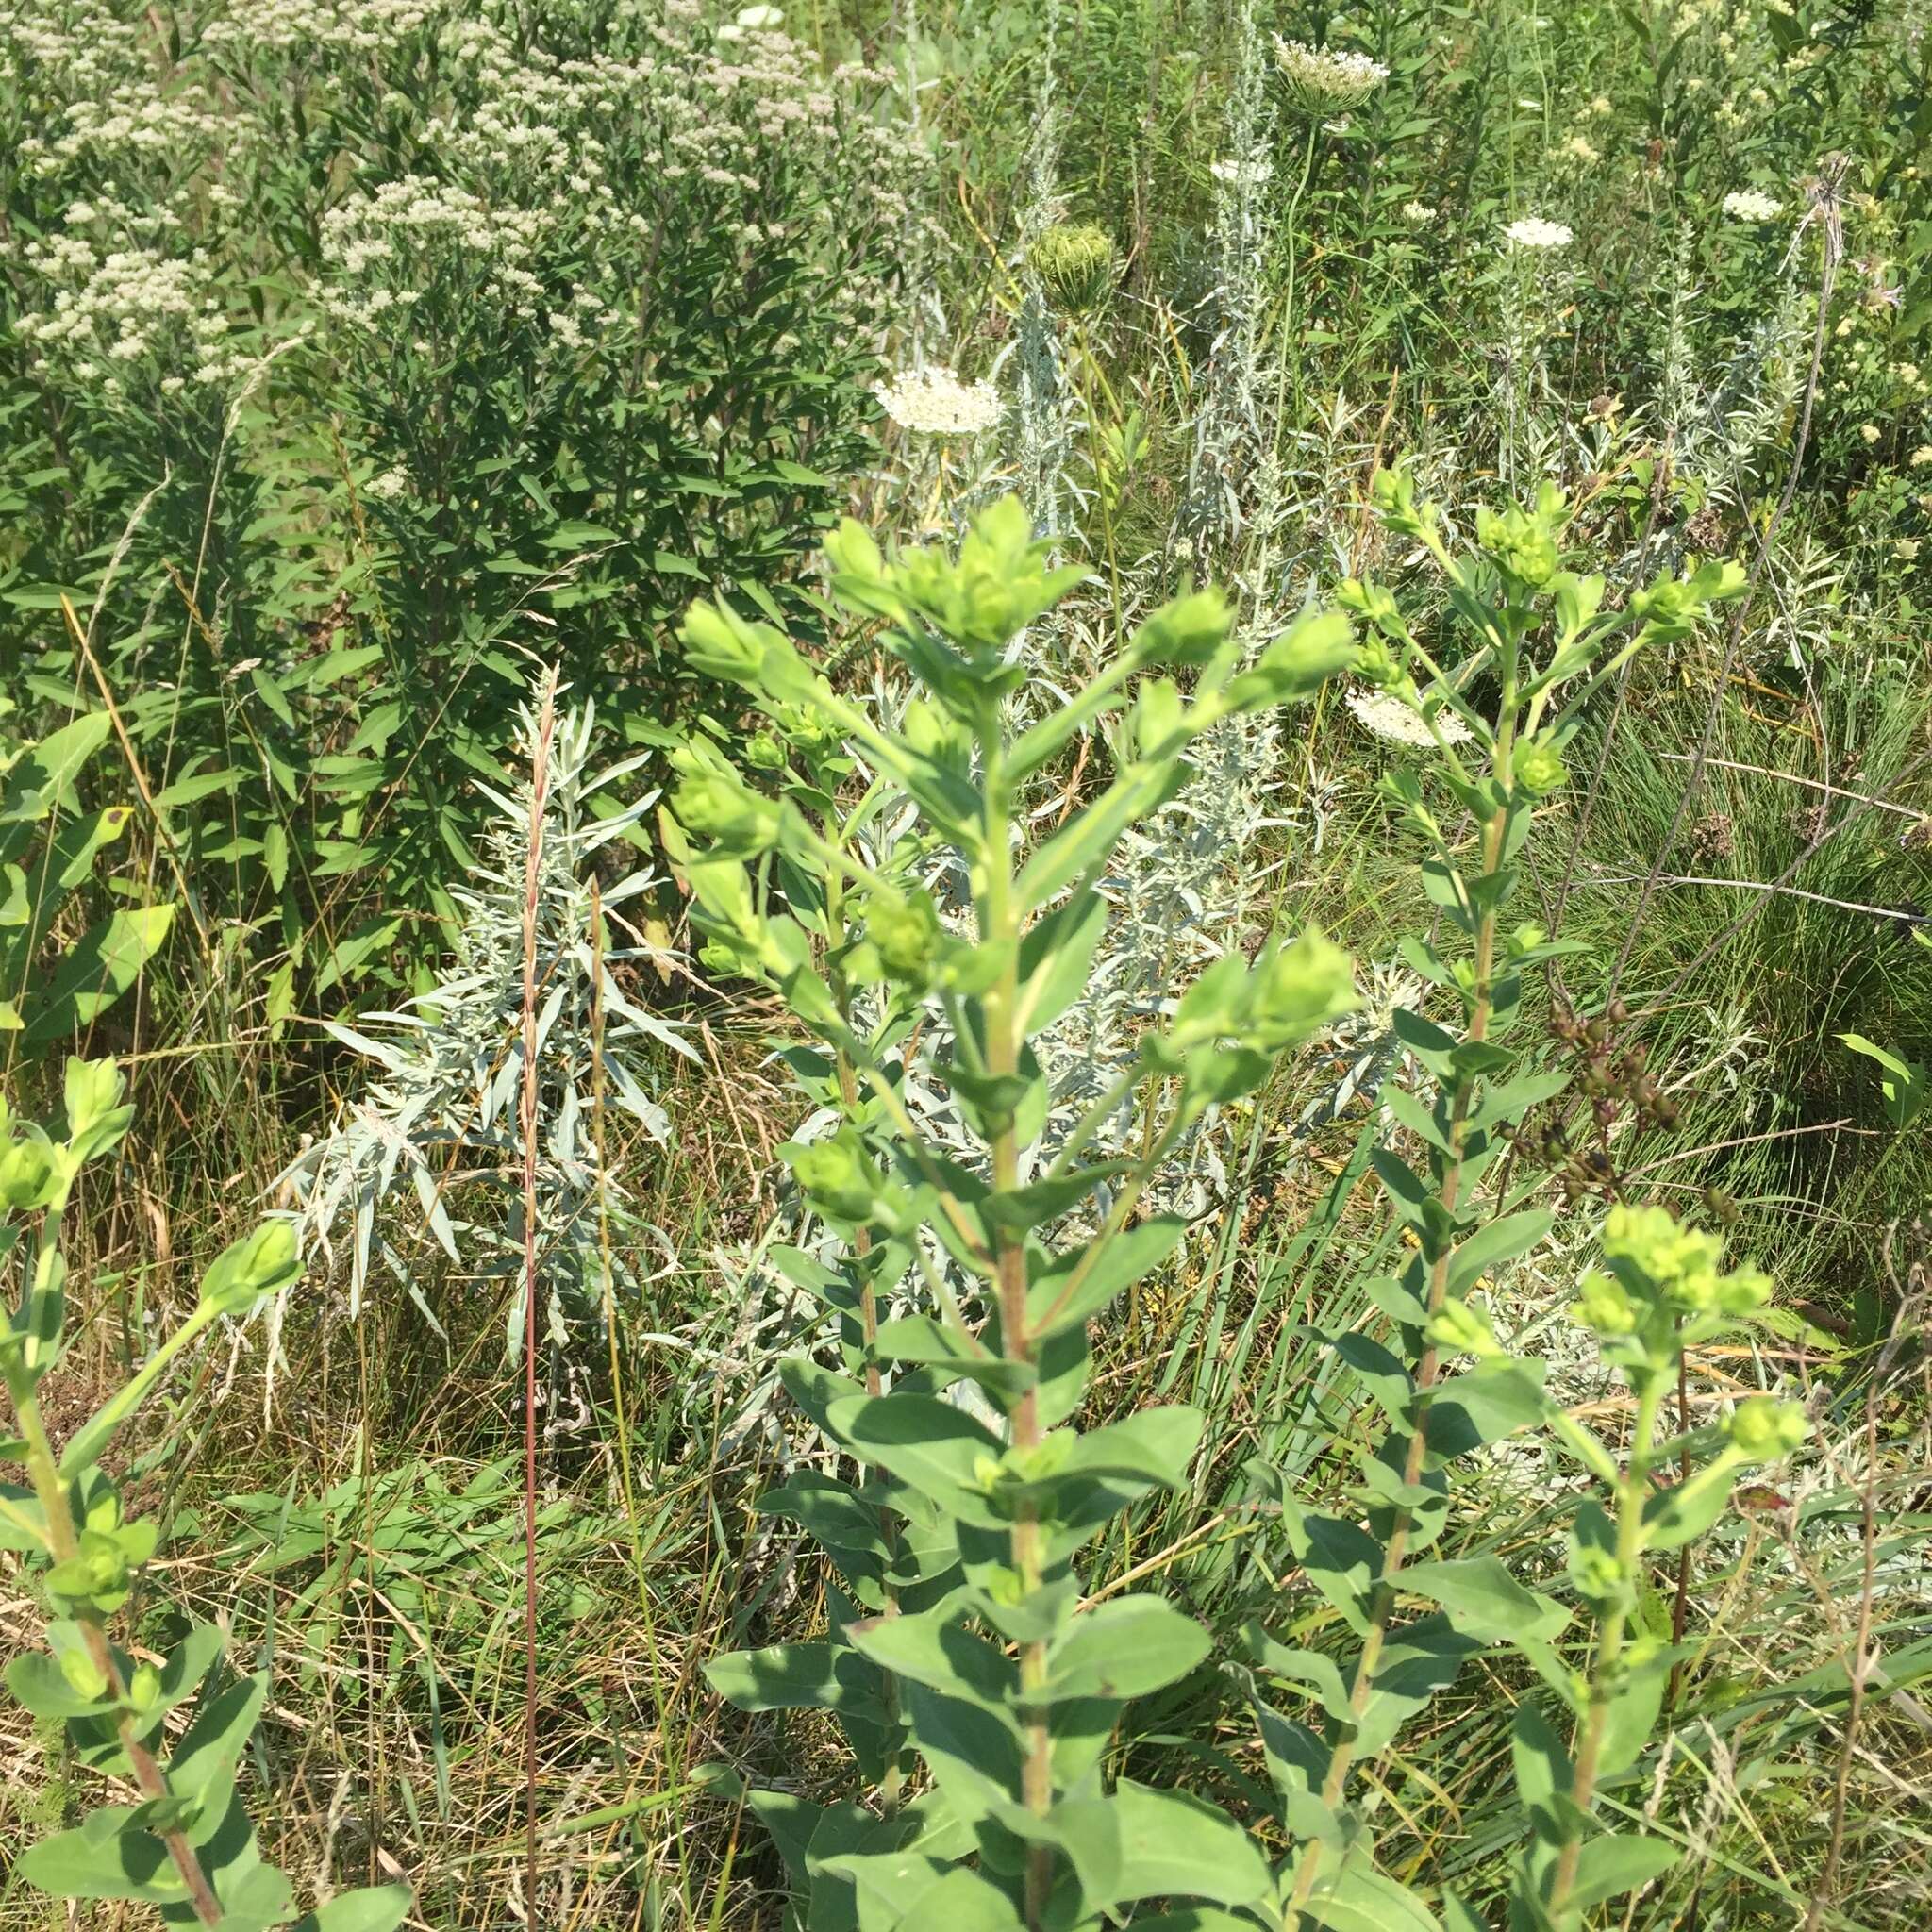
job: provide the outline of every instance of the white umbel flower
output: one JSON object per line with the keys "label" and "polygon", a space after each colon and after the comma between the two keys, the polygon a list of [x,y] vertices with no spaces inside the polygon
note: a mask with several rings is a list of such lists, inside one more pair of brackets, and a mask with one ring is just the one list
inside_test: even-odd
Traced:
{"label": "white umbel flower", "polygon": [[1388,79],[1390,68],[1359,53],[1317,48],[1275,35],[1274,43],[1275,61],[1292,94],[1307,108],[1320,112],[1357,105],[1370,97]]}
{"label": "white umbel flower", "polygon": [[1722,205],[1724,213],[1735,220],[1747,223],[1764,223],[1774,219],[1780,211],[1780,205],[1773,198],[1757,191],[1742,190],[1725,194]]}
{"label": "white umbel flower", "polygon": [[1574,232],[1567,225],[1536,216],[1527,216],[1509,223],[1504,230],[1505,237],[1513,246],[1536,250],[1557,250],[1569,246],[1574,240]]}
{"label": "white umbel flower", "polygon": [[997,425],[1004,408],[996,388],[989,381],[962,382],[951,370],[937,366],[905,372],[874,391],[891,420],[910,432],[939,435],[978,435]]}
{"label": "white umbel flower", "polygon": [[[1348,695],[1347,706],[1358,721],[1373,734],[1393,742],[1426,748],[1438,742],[1421,713],[1393,694],[1358,689]],[[1469,740],[1471,733],[1465,723],[1444,708],[1434,714],[1434,728],[1443,741],[1454,743]]]}

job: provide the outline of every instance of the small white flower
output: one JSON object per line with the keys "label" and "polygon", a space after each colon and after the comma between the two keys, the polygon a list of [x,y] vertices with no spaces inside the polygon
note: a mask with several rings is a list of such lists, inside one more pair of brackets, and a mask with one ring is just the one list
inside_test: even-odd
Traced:
{"label": "small white flower", "polygon": [[1563,144],[1562,152],[1567,157],[1590,164],[1597,163],[1602,158],[1600,153],[1582,134],[1573,134]]}
{"label": "small white flower", "polygon": [[1727,193],[1723,200],[1723,212],[1736,220],[1748,223],[1764,223],[1774,219],[1780,211],[1779,204],[1773,198],[1757,191],[1742,190]]}
{"label": "small white flower", "polygon": [[1210,173],[1217,181],[1228,186],[1238,186],[1243,183],[1257,187],[1265,184],[1274,177],[1273,163],[1262,157],[1246,160],[1231,158],[1215,160],[1210,166]]}
{"label": "small white flower", "polygon": [[1358,53],[1318,48],[1276,35],[1274,39],[1275,62],[1291,92],[1304,107],[1315,111],[1356,106],[1366,100],[1389,78],[1389,67]]}
{"label": "small white flower", "polygon": [[754,5],[741,9],[735,15],[735,23],[741,28],[757,31],[774,31],[781,26],[784,17],[782,9],[772,5]]}
{"label": "small white flower", "polygon": [[1504,231],[1506,239],[1514,246],[1538,250],[1557,250],[1569,246],[1574,239],[1572,228],[1538,216],[1527,216],[1507,225]]}
{"label": "small white flower", "polygon": [[381,501],[393,501],[408,493],[410,487],[408,472],[403,466],[397,465],[372,477],[366,485],[364,492],[368,497]]}
{"label": "small white flower", "polygon": [[874,391],[889,416],[902,427],[916,433],[977,435],[995,426],[1002,418],[1003,405],[995,386],[988,380],[963,384],[953,372],[940,366],[901,373],[892,382]]}
{"label": "small white flower", "polygon": [[1909,458],[1910,465],[1915,468],[1922,468],[1932,464],[1932,444],[1923,444],[1913,450]]}
{"label": "small white flower", "polygon": [[1411,200],[1404,205],[1401,210],[1403,219],[1417,226],[1432,224],[1438,219],[1438,210],[1416,200]]}
{"label": "small white flower", "polygon": [[[1415,746],[1430,746],[1438,742],[1421,713],[1401,699],[1390,693],[1357,690],[1348,695],[1347,706],[1360,723],[1374,734],[1391,741]],[[1471,735],[1468,726],[1447,709],[1439,709],[1434,716],[1434,726],[1443,741],[1454,743],[1466,741]]]}
{"label": "small white flower", "polygon": [[1863,442],[1868,446],[1875,445],[1881,439],[1882,432],[1878,426],[1870,423],[1859,425],[1858,433]]}

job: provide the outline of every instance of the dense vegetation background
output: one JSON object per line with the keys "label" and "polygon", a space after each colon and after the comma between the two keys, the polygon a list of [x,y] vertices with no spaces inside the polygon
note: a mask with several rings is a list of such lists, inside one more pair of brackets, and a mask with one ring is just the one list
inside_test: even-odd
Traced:
{"label": "dense vegetation background", "polygon": [[[784,1868],[741,1793],[843,1793],[849,1758],[824,1716],[747,1714],[723,1703],[706,1666],[824,1624],[825,1568],[808,1540],[754,1508],[772,1481],[830,1465],[777,1370],[836,1347],[786,1256],[824,1231],[778,1149],[824,1129],[794,1014],[695,928],[660,795],[694,749],[765,773],[829,751],[808,716],[774,724],[685,643],[680,620],[715,595],[797,640],[838,689],[902,723],[898,675],[815,560],[836,520],[950,545],[1010,491],[1080,580],[1029,632],[1016,704],[1035,719],[1067,701],[1138,622],[1192,582],[1219,584],[1257,649],[1348,578],[1393,585],[1434,638],[1445,603],[1423,549],[1370,510],[1370,477],[1400,460],[1458,542],[1547,481],[1568,503],[1565,555],[1621,604],[1659,575],[1736,558],[1747,588],[1632,662],[1584,710],[1523,862],[1521,916],[1578,948],[1538,966],[1524,1020],[1588,1104],[1536,1118],[1512,1157],[1549,1174],[1547,1238],[1488,1282],[1490,1315],[1578,1414],[1624,1399],[1561,1312],[1621,1188],[1726,1228],[1776,1284],[1775,1319],[1697,1360],[1701,1402],[1773,1390],[1804,1403],[1808,1444],[1765,1473],[1699,1551],[1692,1661],[1618,1797],[1685,1855],[1649,1889],[1599,1909],[1623,1926],[1922,1926],[1932,1916],[1922,1219],[1932,1153],[1917,1116],[1932,1024],[1932,52],[1919,2],[1352,6],[1345,13],[1265,0],[0,0],[0,914],[8,1092],[15,1112],[58,1113],[63,1055],[114,1055],[137,1123],[108,1178],[81,1191],[66,1227],[77,1340],[42,1393],[57,1429],[89,1412],[192,1302],[207,1259],[267,1208],[299,1223],[304,1285],[183,1358],[114,1473],[163,1522],[169,1596],[219,1619],[270,1694],[252,1747],[252,1807],[303,1886],[408,1880],[429,1926],[777,1927]],[[1216,1637],[1214,1655],[1125,1716],[1111,1760],[1133,1776],[1268,1815],[1238,1635],[1292,1578],[1257,1459],[1320,1492],[1345,1476],[1351,1378],[1304,1325],[1374,1325],[1371,1284],[1391,1263],[1371,1150],[1401,1141],[1384,1095],[1422,1078],[1395,1011],[1434,997],[1413,942],[1441,924],[1386,781],[1430,734],[1361,679],[1201,741],[1191,778],[1136,827],[1101,890],[1110,908],[1075,1024],[1056,1037],[1056,1103],[1104,1091],[1170,998],[1223,952],[1318,923],[1355,960],[1360,1006],[1205,1123],[1162,1173],[1186,1238],[1092,1332],[1091,1421],[1191,1401],[1208,1417],[1189,1487],[1141,1505],[1098,1544],[1087,1587],[1151,1577]],[[1382,1760],[1371,1787],[1386,1868],[1492,1902],[1514,1851],[1504,1673],[1474,1664]],[[530,1204],[542,1291],[534,1705],[542,1880],[525,1875],[522,1297]],[[1448,1544],[1539,1569],[1559,1486],[1534,1446],[1461,1477]],[[98,1794],[54,1724],[11,1711],[0,1843],[72,1821]],[[535,1167],[519,1125],[530,758],[545,743],[548,960]],[[1058,768],[1026,836],[1045,835],[1127,754],[1097,727]],[[15,1875],[0,1926],[145,1924],[143,1907],[71,1920]],[[1,1556],[10,1654],[38,1628],[25,1566]],[[170,1606],[136,1595],[135,1640],[162,1644]],[[1671,1632],[1674,1557],[1638,1621]]]}

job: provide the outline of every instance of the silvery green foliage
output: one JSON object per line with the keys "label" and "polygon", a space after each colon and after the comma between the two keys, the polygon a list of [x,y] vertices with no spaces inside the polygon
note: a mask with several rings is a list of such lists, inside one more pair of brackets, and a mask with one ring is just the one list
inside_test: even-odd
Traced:
{"label": "silvery green foliage", "polygon": [[[380,1070],[374,1083],[281,1177],[296,1191],[305,1241],[331,1258],[346,1229],[349,1314],[358,1315],[375,1257],[434,1323],[417,1269],[427,1245],[469,1273],[508,1278],[520,1263],[524,1238],[519,1108],[523,1076],[524,914],[531,827],[529,780],[511,791],[480,786],[496,813],[475,878],[453,891],[462,916],[457,951],[439,984],[397,1012],[363,1014],[359,1026],[331,1024],[329,1031]],[[680,1029],[633,1001],[614,968],[665,957],[627,922],[658,876],[644,865],[602,890],[602,908],[613,941],[603,949],[601,982],[592,983],[591,873],[620,853],[658,797],[652,790],[620,805],[614,789],[646,761],[647,753],[594,769],[595,714],[588,703],[562,714],[549,748],[537,928],[540,1260],[551,1344],[568,1353],[575,1327],[597,1320],[601,1300],[599,1196],[617,1226],[629,1220],[625,1192],[611,1174],[600,1174],[593,1133],[593,999],[602,1007],[602,1091],[655,1141],[668,1138],[667,1117],[648,1091],[637,1050],[650,1042],[696,1058]],[[520,1294],[506,1324],[508,1354],[519,1355],[524,1325]],[[520,711],[523,750],[534,756],[538,721],[527,705]],[[623,1282],[626,1241],[617,1241],[614,1264]]]}
{"label": "silvery green foliage", "polygon": [[1035,527],[1058,537],[1069,528],[1067,471],[1074,440],[1077,402],[1071,392],[1053,313],[1041,282],[1028,260],[1033,242],[1062,213],[1058,178],[1063,111],[1058,100],[1058,46],[1060,0],[1047,0],[1042,22],[1042,53],[1027,169],[1028,192],[1020,212],[1017,271],[1024,292],[1011,356],[1016,380],[1015,449],[1020,492]]}
{"label": "silvery green foliage", "polygon": [[1241,0],[1238,21],[1239,75],[1230,100],[1224,155],[1214,164],[1213,284],[1206,302],[1214,341],[1206,372],[1204,395],[1195,418],[1187,491],[1180,509],[1180,535],[1199,555],[1240,532],[1244,520],[1241,478],[1269,445],[1259,366],[1258,335],[1265,265],[1273,225],[1270,212],[1273,115],[1265,84],[1270,63],[1254,0]]}

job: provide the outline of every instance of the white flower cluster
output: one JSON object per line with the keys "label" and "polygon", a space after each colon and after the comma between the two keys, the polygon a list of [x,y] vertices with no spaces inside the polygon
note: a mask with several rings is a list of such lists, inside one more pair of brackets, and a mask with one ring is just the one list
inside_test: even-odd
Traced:
{"label": "white flower cluster", "polygon": [[1513,247],[1552,252],[1568,247],[1574,242],[1574,232],[1566,225],[1535,215],[1512,221],[1503,231],[1507,240]]}
{"label": "white flower cluster", "polygon": [[1743,223],[1759,224],[1773,221],[1780,212],[1779,202],[1757,191],[1744,190],[1731,192],[1724,197],[1723,209],[1727,216]]}
{"label": "white flower cluster", "polygon": [[394,307],[409,308],[424,298],[419,279],[458,274],[473,284],[485,287],[510,314],[537,315],[551,291],[531,266],[551,233],[551,217],[528,208],[493,207],[469,190],[409,174],[351,197],[323,216],[322,253],[332,277],[321,292],[325,307],[336,320],[351,326],[367,326]]}
{"label": "white flower cluster", "polygon": [[1389,77],[1389,67],[1357,52],[1311,47],[1301,42],[1274,36],[1275,62],[1292,95],[1309,110],[1325,112],[1360,104],[1374,94]]}
{"label": "white flower cluster", "polygon": [[[1360,724],[1373,734],[1390,741],[1416,747],[1432,746],[1438,741],[1421,713],[1396,695],[1358,689],[1349,694],[1346,705]],[[1471,735],[1468,725],[1447,709],[1439,709],[1434,715],[1435,729],[1444,742],[1454,743],[1467,741]]]}
{"label": "white flower cluster", "polygon": [[890,418],[902,428],[917,433],[938,435],[978,435],[997,425],[1004,412],[997,390],[991,381],[963,382],[950,370],[938,366],[903,372],[891,384],[880,387],[874,391]]}
{"label": "white flower cluster", "polygon": [[209,19],[201,30],[202,45],[244,54],[257,51],[308,53],[320,50],[380,58],[446,13],[448,0],[234,0],[233,11]]}
{"label": "white flower cluster", "polygon": [[189,384],[220,390],[256,370],[256,358],[236,353],[230,344],[230,315],[213,281],[207,250],[150,246],[106,247],[84,231],[93,225],[124,233],[136,225],[131,210],[106,199],[98,204],[76,202],[67,209],[68,228],[23,250],[22,264],[46,290],[44,306],[22,313],[15,325],[21,340],[38,346],[34,370],[99,385],[108,400],[121,401],[154,381],[171,395]]}

